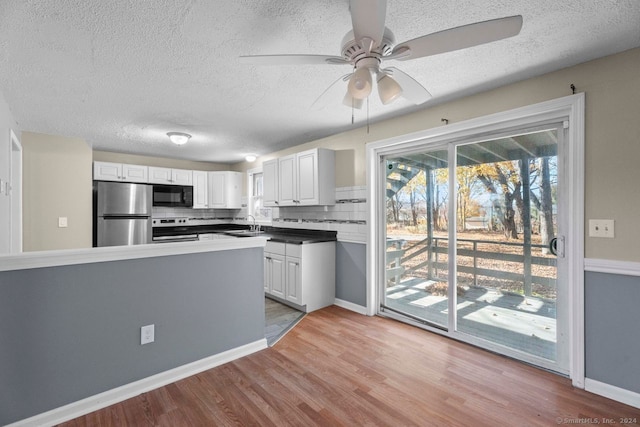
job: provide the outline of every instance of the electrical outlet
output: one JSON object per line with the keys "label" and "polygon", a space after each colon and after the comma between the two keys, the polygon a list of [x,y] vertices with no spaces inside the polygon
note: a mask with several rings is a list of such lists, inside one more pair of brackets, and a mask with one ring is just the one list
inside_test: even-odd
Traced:
{"label": "electrical outlet", "polygon": [[142,345],[154,342],[155,339],[154,324],[153,324],[141,327],[141,345]]}
{"label": "electrical outlet", "polygon": [[68,221],[67,217],[59,217],[58,220],[58,227],[60,228],[64,228],[68,227]]}
{"label": "electrical outlet", "polygon": [[589,237],[614,238],[614,220],[605,220],[599,219],[597,220],[593,219],[589,221]]}

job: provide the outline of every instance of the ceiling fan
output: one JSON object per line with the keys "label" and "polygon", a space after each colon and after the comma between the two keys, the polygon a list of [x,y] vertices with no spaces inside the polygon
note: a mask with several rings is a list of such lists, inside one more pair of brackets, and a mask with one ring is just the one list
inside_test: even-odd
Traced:
{"label": "ceiling fan", "polygon": [[377,83],[378,94],[383,104],[388,104],[401,96],[416,104],[422,104],[431,98],[431,94],[419,83],[407,74],[395,67],[381,68],[382,61],[392,60],[404,61],[462,49],[499,40],[517,35],[522,28],[522,16],[518,15],[485,21],[457,27],[425,35],[411,40],[396,44],[394,35],[385,25],[387,0],[350,0],[350,8],[353,30],[349,31],[342,40],[342,56],[294,54],[260,55],[240,56],[241,62],[258,65],[309,64],[351,65],[353,71],[339,78],[332,86],[342,81],[348,82],[347,91],[343,103],[350,107],[361,108],[364,101],[372,91],[374,76]]}

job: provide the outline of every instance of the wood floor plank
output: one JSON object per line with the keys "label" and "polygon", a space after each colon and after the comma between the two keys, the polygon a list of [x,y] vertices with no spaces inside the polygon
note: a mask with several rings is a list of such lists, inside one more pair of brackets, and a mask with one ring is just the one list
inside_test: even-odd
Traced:
{"label": "wood floor plank", "polygon": [[364,316],[333,306],[309,314],[273,347],[68,422],[64,426],[208,426],[432,426],[494,426],[501,425],[544,426],[564,424],[584,424],[583,420],[598,420],[602,424],[608,419],[631,418],[640,426],[640,410],[572,387],[569,379],[388,319]]}

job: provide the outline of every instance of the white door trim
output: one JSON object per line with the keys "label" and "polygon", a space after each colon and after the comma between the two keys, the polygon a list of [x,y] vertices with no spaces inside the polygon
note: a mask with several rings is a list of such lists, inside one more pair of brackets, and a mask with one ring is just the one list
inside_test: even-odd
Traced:
{"label": "white door trim", "polygon": [[18,253],[22,252],[23,237],[22,232],[22,146],[14,131],[10,129],[9,160],[9,164],[10,200],[10,253]]}
{"label": "white door trim", "polygon": [[569,374],[575,387],[584,388],[585,371],[584,348],[584,165],[584,118],[585,96],[581,93],[536,104],[413,133],[394,137],[370,143],[366,146],[368,201],[369,199],[367,261],[367,315],[376,315],[379,304],[378,282],[384,278],[384,212],[383,208],[384,192],[383,179],[379,165],[384,155],[400,149],[426,143],[430,145],[495,132],[505,128],[520,127],[535,122],[569,118],[568,138],[565,156],[567,217],[572,218],[566,231],[566,254],[568,269],[567,275],[569,306]]}

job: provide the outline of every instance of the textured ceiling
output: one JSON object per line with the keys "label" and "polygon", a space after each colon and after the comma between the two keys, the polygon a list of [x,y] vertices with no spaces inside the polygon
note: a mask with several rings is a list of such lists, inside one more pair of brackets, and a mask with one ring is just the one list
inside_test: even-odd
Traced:
{"label": "textured ceiling", "polygon": [[[341,105],[346,86],[335,86],[335,102],[318,111],[310,108],[314,100],[351,67],[342,65],[254,66],[239,63],[238,55],[289,53],[340,55],[342,36],[352,28],[347,0],[128,0],[0,0],[0,88],[21,130],[84,138],[94,149],[215,162],[238,162],[248,153],[264,154],[364,125],[367,110],[355,110],[355,124],[351,124],[352,110]],[[512,15],[522,15],[525,23],[519,36],[472,48],[404,62],[389,61],[384,64],[395,66],[410,74],[433,94],[433,99],[420,106],[414,106],[404,99],[383,107],[375,95],[370,98],[370,122],[429,107],[439,102],[640,46],[640,0],[500,0],[479,2],[472,0],[388,0],[386,25],[394,32],[397,42],[460,25]],[[168,130],[191,133],[193,137],[186,146],[173,146],[166,137]]]}

